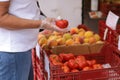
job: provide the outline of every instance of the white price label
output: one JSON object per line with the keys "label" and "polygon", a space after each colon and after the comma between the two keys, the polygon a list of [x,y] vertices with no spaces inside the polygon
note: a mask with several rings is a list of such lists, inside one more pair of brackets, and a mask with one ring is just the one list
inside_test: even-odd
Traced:
{"label": "white price label", "polygon": [[119,18],[119,16],[115,15],[113,12],[109,11],[106,21],[106,25],[111,28],[111,29],[116,30],[117,23]]}

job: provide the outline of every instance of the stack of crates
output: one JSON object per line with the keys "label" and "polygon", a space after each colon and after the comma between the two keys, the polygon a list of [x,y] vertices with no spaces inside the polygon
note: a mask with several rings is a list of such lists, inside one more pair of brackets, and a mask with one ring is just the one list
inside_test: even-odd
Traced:
{"label": "stack of crates", "polygon": [[32,49],[32,62],[34,75],[34,80],[44,80],[44,65],[43,61],[42,50],[41,53],[41,57],[39,58],[36,54],[36,48]]}
{"label": "stack of crates", "polygon": [[[120,80],[120,51],[116,48],[118,48],[118,37],[120,33],[120,25],[117,26],[117,30],[113,30],[104,23],[106,22],[102,20],[100,21],[99,22],[99,34],[105,43],[106,43],[105,46],[103,46],[102,50],[98,53],[89,54],[85,54],[84,56],[89,59],[95,58],[98,62],[102,64],[107,63],[108,63],[112,66],[109,68],[107,68],[96,70],[85,71],[75,72],[66,73],[62,72],[61,68],[59,66],[55,66],[51,65],[50,60],[49,62],[49,57],[48,52],[47,52],[43,50],[40,51],[40,53],[41,57],[39,59],[36,55],[35,49],[33,49],[33,56],[32,54],[33,59],[34,75],[34,80]],[[107,27],[108,30],[107,35],[105,40],[103,39],[104,37],[104,33]],[[47,58],[47,62],[46,60]],[[43,62],[45,63],[42,63]]]}

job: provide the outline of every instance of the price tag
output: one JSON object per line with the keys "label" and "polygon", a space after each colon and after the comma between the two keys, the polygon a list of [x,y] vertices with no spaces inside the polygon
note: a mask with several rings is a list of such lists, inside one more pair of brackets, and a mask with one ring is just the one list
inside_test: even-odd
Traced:
{"label": "price tag", "polygon": [[104,69],[105,68],[111,68],[111,65],[108,63],[102,65]]}
{"label": "price tag", "polygon": [[117,23],[119,18],[119,16],[115,15],[113,12],[109,11],[106,21],[106,25],[111,28],[111,29],[116,30]]}

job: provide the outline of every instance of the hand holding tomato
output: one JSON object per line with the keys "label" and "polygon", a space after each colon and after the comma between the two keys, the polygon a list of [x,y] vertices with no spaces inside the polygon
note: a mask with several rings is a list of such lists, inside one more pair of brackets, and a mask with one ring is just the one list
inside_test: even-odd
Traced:
{"label": "hand holding tomato", "polygon": [[63,28],[61,29],[66,28],[67,28],[69,23],[68,22],[67,20],[61,19],[60,20],[56,20],[55,24],[60,28]]}
{"label": "hand holding tomato", "polygon": [[[60,26],[55,24],[61,24],[61,20],[59,23],[59,20],[54,19],[56,18],[45,18],[45,19],[41,21],[40,28],[41,29],[45,29],[53,31],[63,32],[67,32],[68,30],[65,28],[61,28],[57,26]],[[65,24],[61,27],[67,27],[68,23],[68,21],[66,26],[66,22],[68,20],[65,21],[63,20],[62,22]]]}

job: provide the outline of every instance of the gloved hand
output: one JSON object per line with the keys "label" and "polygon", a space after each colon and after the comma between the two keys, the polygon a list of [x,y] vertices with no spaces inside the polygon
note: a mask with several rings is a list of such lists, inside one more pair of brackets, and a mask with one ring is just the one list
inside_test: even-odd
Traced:
{"label": "gloved hand", "polygon": [[66,27],[66,29],[61,29],[55,25],[55,20],[57,19],[53,18],[47,18],[43,20],[42,21],[42,22],[40,26],[40,29],[46,29],[54,31],[63,32],[67,32],[68,31]]}

